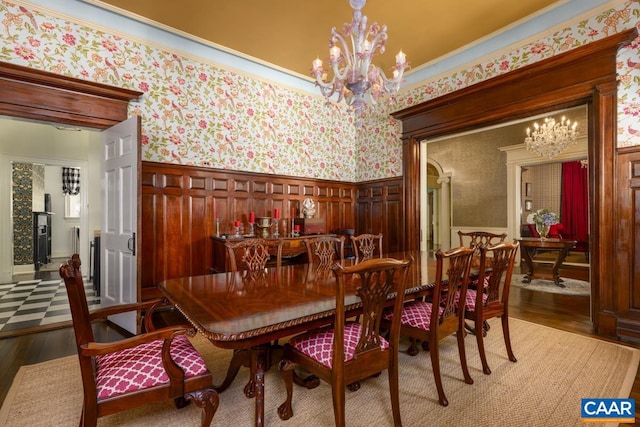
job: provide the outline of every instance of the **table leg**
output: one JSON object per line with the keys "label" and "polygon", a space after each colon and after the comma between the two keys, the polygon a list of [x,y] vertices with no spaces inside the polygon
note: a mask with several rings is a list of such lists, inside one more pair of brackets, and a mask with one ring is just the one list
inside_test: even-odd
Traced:
{"label": "table leg", "polygon": [[526,263],[528,268],[528,272],[524,275],[523,282],[526,283],[530,283],[533,276],[534,266],[532,257],[530,251],[535,249],[521,246],[520,248],[524,259]]}
{"label": "table leg", "polygon": [[228,369],[227,374],[225,378],[221,384],[217,386],[214,385],[214,389],[218,392],[222,392],[228,388],[236,377],[240,367],[251,367],[252,350],[248,349],[242,349],[240,350],[235,350]]}
{"label": "table leg", "polygon": [[269,349],[267,345],[261,345],[253,348],[252,367],[252,376],[254,385],[255,409],[255,427],[262,427],[264,423],[264,373]]}
{"label": "table leg", "polygon": [[558,255],[552,269],[554,280],[555,285],[559,287],[566,287],[562,282],[564,281],[559,277],[559,273],[558,271],[560,267],[563,263],[570,248],[566,247],[558,251]]}

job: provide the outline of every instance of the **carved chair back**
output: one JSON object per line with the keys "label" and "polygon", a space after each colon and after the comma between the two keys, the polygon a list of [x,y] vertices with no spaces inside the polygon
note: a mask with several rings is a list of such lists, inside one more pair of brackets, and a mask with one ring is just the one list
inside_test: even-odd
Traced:
{"label": "carved chair back", "polygon": [[[335,426],[345,426],[345,389],[347,385],[351,386],[384,370],[388,370],[394,425],[401,426],[399,402],[398,377],[398,354],[400,323],[409,266],[412,260],[399,260],[391,258],[376,258],[346,267],[337,263],[332,268],[336,281],[336,310],[334,323],[331,327],[308,332],[293,338],[283,347],[284,353],[280,366],[287,392],[287,400],[279,407],[278,412],[282,419],[288,419],[294,414],[291,403],[292,397],[293,369],[297,364],[331,384],[334,406]],[[354,289],[362,302],[362,322],[346,322],[345,293],[347,288]],[[388,341],[379,335],[380,324],[384,309],[393,293],[396,297],[393,306],[394,320],[391,325]],[[325,352],[321,343],[333,342],[332,353]],[[331,359],[327,360],[327,354],[331,355]]]}
{"label": "carved chair back", "polygon": [[282,239],[269,239],[250,238],[239,241],[226,242],[225,246],[228,252],[229,267],[229,271],[235,271],[244,270],[252,272],[257,272],[265,269],[268,261],[275,255],[277,268],[281,266],[283,241]]}
{"label": "carved chair back", "polygon": [[307,252],[308,262],[314,265],[314,269],[329,271],[331,267],[336,260],[340,261],[344,259],[344,244],[345,240],[344,236],[321,236],[304,240]]}
{"label": "carved chair back", "polygon": [[[506,233],[498,234],[481,231],[466,232],[458,231],[459,238],[461,246],[465,246],[474,249],[474,257],[472,261],[472,268],[476,268],[479,267],[480,261],[480,249],[482,246],[486,246],[497,243],[502,242],[506,239],[507,235]],[[488,263],[490,264],[491,260],[489,258]]]}
{"label": "carved chair back", "polygon": [[[516,358],[513,353],[510,340],[508,308],[510,285],[515,261],[519,246],[519,242],[509,243],[503,242],[480,248],[480,266],[478,279],[480,283],[485,283],[484,288],[480,287],[474,290],[469,290],[469,297],[465,300],[465,317],[474,322],[473,332],[475,333],[484,374],[491,374],[486,357],[483,338],[489,330],[487,320],[496,317],[501,317],[501,322],[505,344],[509,360],[515,362]],[[491,260],[490,267],[487,261]]]}
{"label": "carved chair back", "polygon": [[378,257],[382,257],[382,242],[383,236],[381,233],[376,235],[372,234],[364,233],[357,236],[350,236],[353,244],[353,248],[357,261],[361,261],[373,258],[374,256]]}

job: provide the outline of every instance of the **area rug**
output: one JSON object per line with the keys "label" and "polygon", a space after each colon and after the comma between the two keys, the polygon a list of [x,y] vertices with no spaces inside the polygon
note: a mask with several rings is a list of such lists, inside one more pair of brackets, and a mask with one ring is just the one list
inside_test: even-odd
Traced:
{"label": "area rug", "polygon": [[567,278],[562,278],[565,287],[556,286],[553,280],[534,279],[529,283],[523,283],[524,275],[520,274],[513,274],[511,284],[512,286],[535,291],[545,292],[569,295],[590,295],[590,283],[585,281]]}
{"label": "area rug", "polygon": [[[494,321],[486,340],[487,356],[493,374],[483,375],[474,336],[466,336],[468,360],[474,385],[463,383],[455,337],[449,337],[441,342],[441,363],[444,386],[449,402],[449,407],[439,406],[428,353],[423,351],[415,357],[400,353],[400,388],[402,421],[405,426],[433,425],[438,426],[580,426],[580,399],[584,397],[628,397],[634,380],[640,358],[640,350],[590,338],[511,318],[512,344],[518,363],[510,362],[507,358],[499,322]],[[0,426],[77,426],[81,410],[82,392],[77,357],[71,356],[21,368],[0,411]],[[278,418],[276,408],[286,397],[278,370],[273,368],[265,375],[265,426],[334,426],[330,387],[323,383],[313,391],[294,387],[293,403],[294,417],[285,423]],[[347,392],[346,404],[347,426],[393,426],[388,388],[387,375],[365,380],[358,392]],[[99,419],[98,426],[199,426],[200,410],[193,405],[177,411],[171,401],[147,406]],[[220,406],[213,420],[215,426],[252,426],[254,422],[254,401],[244,397],[242,390],[248,379],[248,370],[243,368],[231,387],[220,395]],[[215,348],[202,337],[193,341],[203,354],[217,382],[223,378],[231,352]]]}

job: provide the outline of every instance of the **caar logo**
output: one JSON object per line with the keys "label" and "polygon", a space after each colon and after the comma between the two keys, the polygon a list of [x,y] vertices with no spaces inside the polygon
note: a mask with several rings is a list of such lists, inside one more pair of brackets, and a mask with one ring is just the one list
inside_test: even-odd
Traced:
{"label": "caar logo", "polygon": [[630,423],[635,423],[635,401],[631,398],[625,399],[621,398],[615,399],[587,398],[583,398],[581,405],[581,419],[583,423],[600,422],[598,423],[607,422]]}

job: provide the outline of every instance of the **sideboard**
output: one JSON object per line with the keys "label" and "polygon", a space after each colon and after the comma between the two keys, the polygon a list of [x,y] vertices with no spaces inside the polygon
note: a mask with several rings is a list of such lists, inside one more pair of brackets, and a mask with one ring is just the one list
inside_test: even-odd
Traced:
{"label": "sideboard", "polygon": [[[332,234],[324,234],[322,235],[307,235],[294,237],[290,236],[280,237],[283,241],[282,256],[282,265],[305,263],[307,262],[306,248],[303,240],[323,236],[336,236]],[[211,273],[217,273],[229,271],[229,265],[228,252],[225,246],[225,242],[238,241],[244,239],[243,237],[238,238],[232,237],[227,238],[212,236],[212,264]],[[270,237],[265,240],[275,240],[275,237]],[[271,263],[275,264],[275,259],[273,262],[269,261],[268,266]]]}

